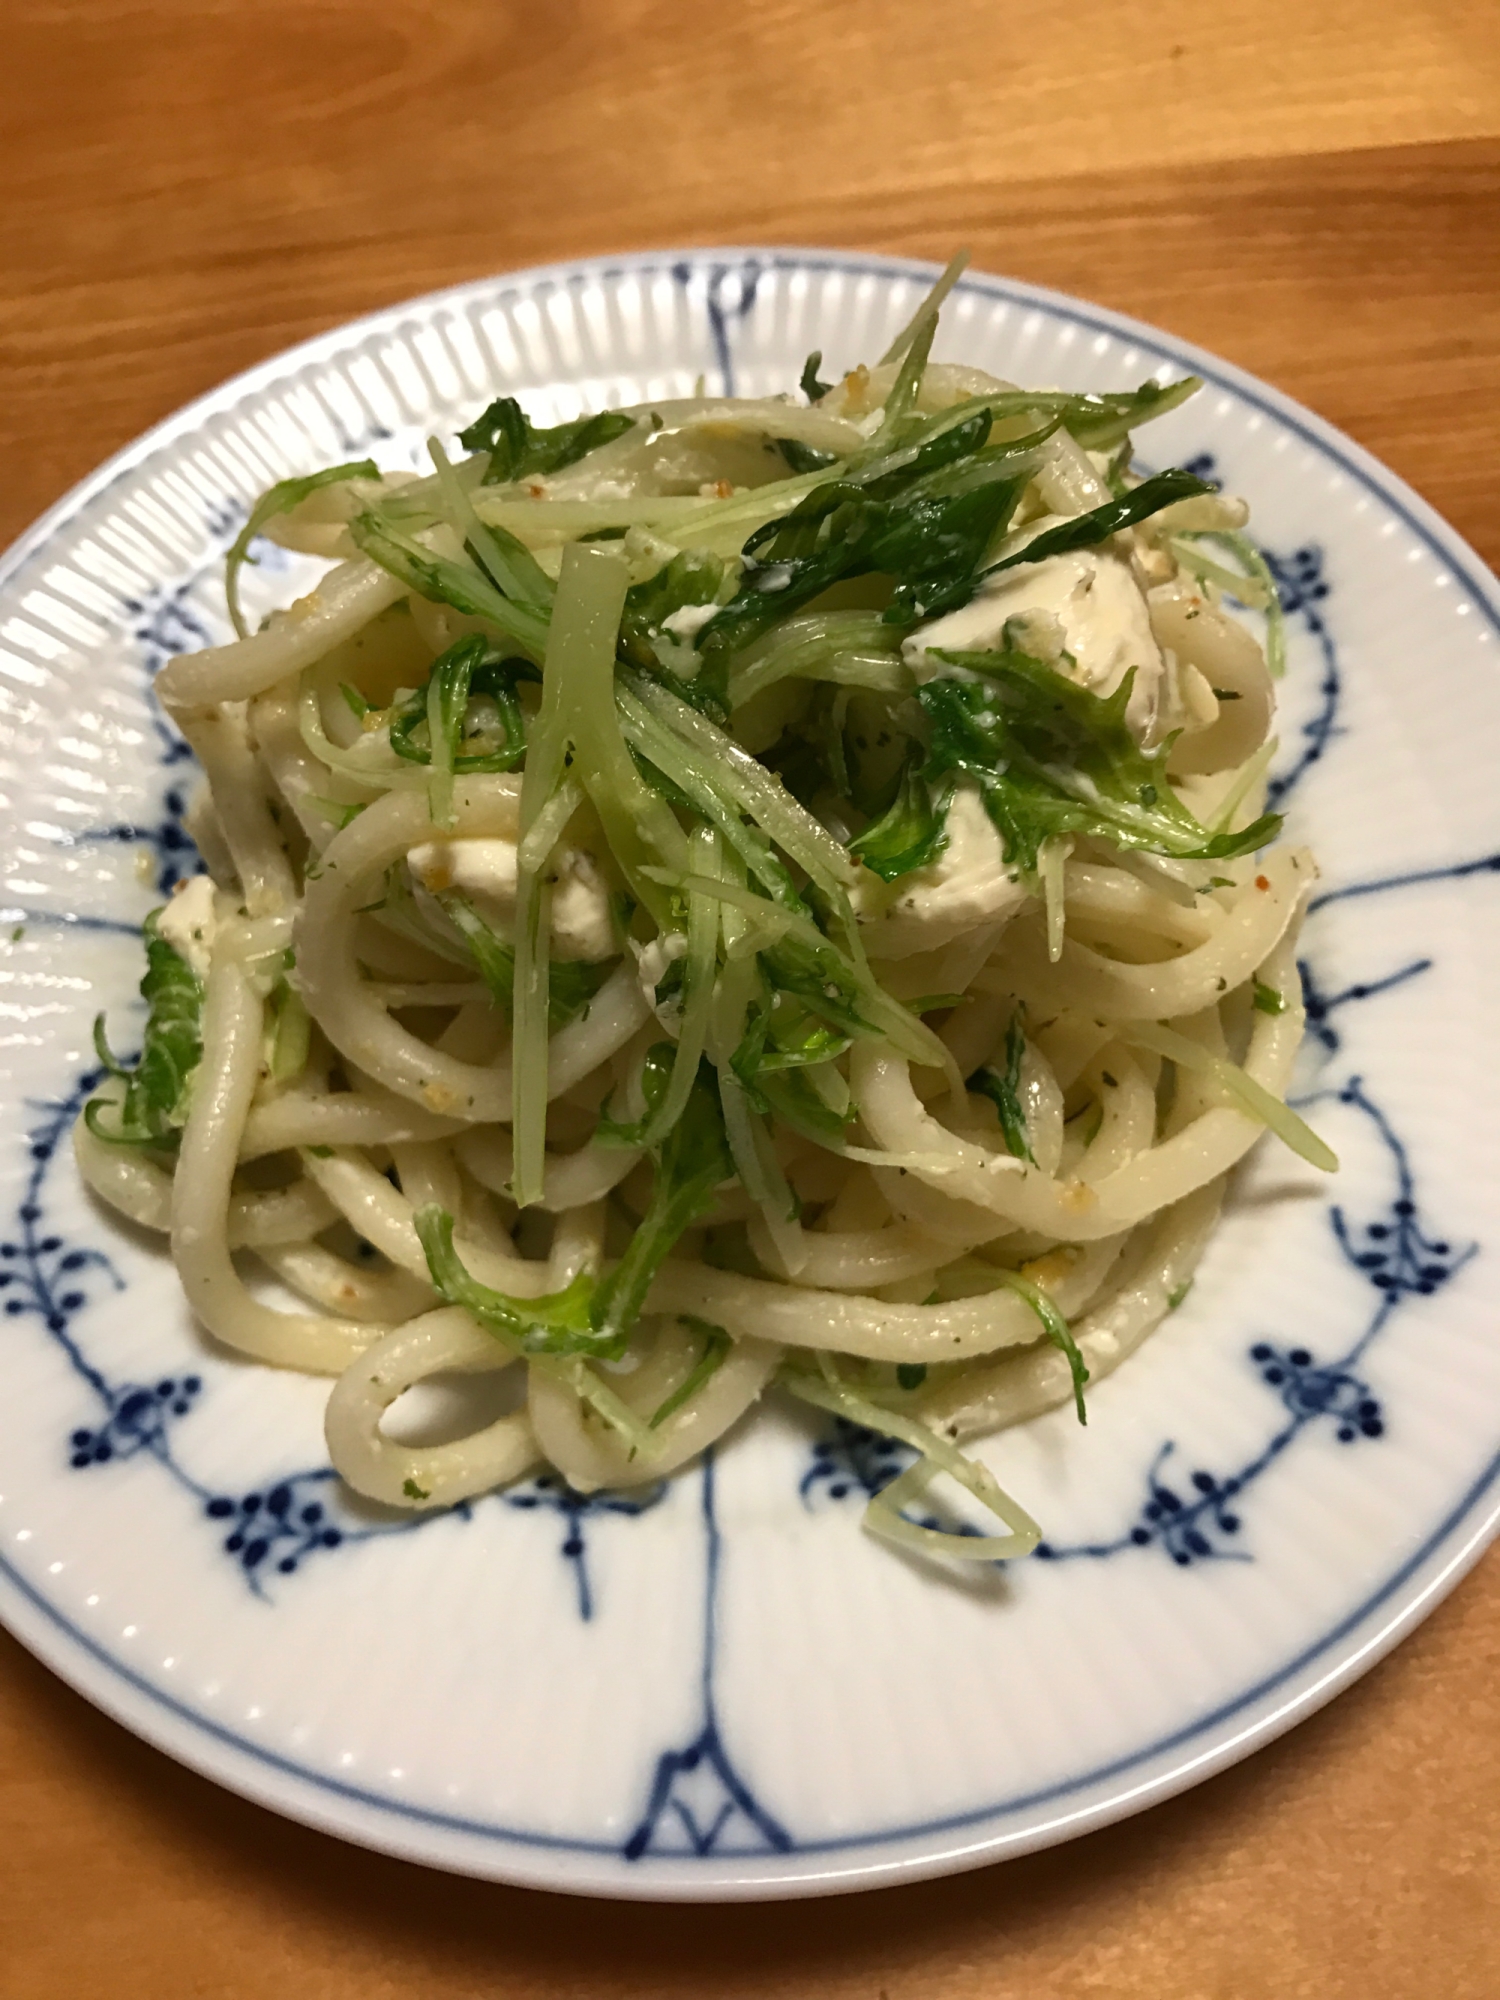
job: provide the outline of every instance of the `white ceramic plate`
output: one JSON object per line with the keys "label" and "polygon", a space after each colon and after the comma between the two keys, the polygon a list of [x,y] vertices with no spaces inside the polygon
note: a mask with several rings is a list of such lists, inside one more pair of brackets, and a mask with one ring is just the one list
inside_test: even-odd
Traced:
{"label": "white ceramic plate", "polygon": [[[90,1068],[89,1020],[106,1003],[127,1041],[141,918],[184,866],[184,748],[149,705],[149,675],[168,653],[224,636],[219,560],[251,497],[274,478],[366,452],[401,465],[504,387],[544,418],[689,389],[698,375],[749,394],[788,387],[813,346],[839,365],[878,355],[930,279],[927,268],[817,252],[651,254],[485,282],[382,314],[264,365],[170,420],[84,483],[11,553],[0,572],[4,923],[0,1487],[0,1614],[29,1647],[100,1706],[183,1762],[282,1812],[368,1845],[479,1876],[615,1896],[691,1898],[804,1894],[942,1872],[1056,1841],[1149,1804],[1244,1755],[1347,1684],[1418,1620],[1474,1559],[1497,1523],[1500,1367],[1487,1274],[1497,1187],[1500,812],[1492,802],[1500,596],[1473,554],[1402,484],[1320,421],[1224,364],[1111,314],[1004,280],[967,277],[947,310],[938,349],[1027,383],[1113,388],[1196,369],[1204,393],[1141,437],[1151,463],[1211,461],[1230,489],[1249,495],[1283,590],[1291,633],[1278,791],[1327,873],[1304,938],[1312,1021],[1302,1089],[1345,1164],[1332,1194],[1283,1152],[1260,1150],[1187,1303],[1091,1402],[1086,1433],[1063,1411],[985,1448],[1049,1537],[1037,1560],[957,1581],[869,1541],[857,1521],[881,1448],[771,1412],[651,1502],[574,1498],[540,1481],[415,1527],[353,1508],[327,1471],[319,1423],[327,1386],[237,1363],[195,1334],[166,1261],[81,1194],[64,1140]],[[262,605],[295,586],[285,557],[253,574]]]}

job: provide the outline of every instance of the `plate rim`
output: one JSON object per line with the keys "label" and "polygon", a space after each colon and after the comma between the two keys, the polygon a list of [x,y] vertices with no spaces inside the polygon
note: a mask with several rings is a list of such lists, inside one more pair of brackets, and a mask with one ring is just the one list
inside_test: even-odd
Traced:
{"label": "plate rim", "polygon": [[[380,1796],[296,1765],[192,1709],[89,1638],[0,1554],[0,1614],[19,1642],[89,1701],[174,1760],[253,1801],[346,1840],[450,1871],[560,1891],[641,1900],[690,1901],[798,1897],[862,1889],[968,1869],[1073,1837],[1159,1803],[1251,1753],[1312,1713],[1381,1659],[1456,1586],[1500,1530],[1500,1491],[1480,1506],[1500,1477],[1499,1451],[1438,1528],[1338,1625],[1269,1676],[1174,1733],[1087,1774],[1012,1800],[882,1832],[799,1844],[792,1856],[762,1861],[726,1854],[681,1863],[671,1855],[622,1865],[617,1845],[469,1822]],[[406,321],[487,297],[715,266],[930,279],[940,268],[924,260],[812,247],[718,245],[570,259],[479,277],[376,309],[273,354],[168,414],[75,484],[0,555],[0,588],[109,488],[206,422],[309,365],[336,361],[374,335],[401,335]],[[1187,366],[1299,436],[1394,511],[1444,565],[1500,635],[1500,588],[1478,552],[1405,480],[1325,419],[1237,365],[1151,324],[1060,291],[983,271],[969,271],[959,288],[1131,341],[1160,361]],[[1133,1786],[1014,1832],[964,1839],[966,1830],[1099,1785],[1172,1752],[1257,1706],[1245,1725]],[[929,1842],[921,1854],[871,1859],[872,1850]],[[1327,1671],[1310,1672],[1330,1648],[1357,1640]],[[433,1849],[452,1842],[480,1843],[484,1852],[467,1856]],[[1306,1684],[1265,1708],[1275,1691],[1309,1674]],[[847,1866],[806,1867],[845,1854]],[[554,1864],[571,1856],[573,1881]]]}

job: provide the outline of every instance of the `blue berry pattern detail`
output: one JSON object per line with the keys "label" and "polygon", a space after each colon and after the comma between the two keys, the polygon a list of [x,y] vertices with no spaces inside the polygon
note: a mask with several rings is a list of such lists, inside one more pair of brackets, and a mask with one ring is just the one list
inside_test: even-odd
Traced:
{"label": "blue berry pattern detail", "polygon": [[565,1532],[559,1551],[574,1571],[579,1617],[586,1622],[593,1617],[594,1597],[588,1562],[587,1525],[590,1519],[612,1515],[636,1518],[657,1506],[669,1491],[664,1481],[636,1491],[578,1493],[557,1474],[544,1472],[502,1493],[506,1505],[522,1511],[548,1510],[562,1517]]}
{"label": "blue berry pattern detail", "polygon": [[798,1486],[804,1505],[811,1507],[814,1497],[821,1494],[831,1501],[841,1501],[852,1495],[873,1498],[917,1456],[908,1446],[841,1417],[834,1417],[831,1429],[814,1444],[810,1463]]}

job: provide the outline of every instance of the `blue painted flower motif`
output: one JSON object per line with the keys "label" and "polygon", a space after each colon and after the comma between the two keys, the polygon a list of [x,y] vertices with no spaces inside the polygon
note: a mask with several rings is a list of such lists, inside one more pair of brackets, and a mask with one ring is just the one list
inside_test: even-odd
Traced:
{"label": "blue painted flower motif", "polygon": [[[197,1409],[205,1384],[195,1371],[164,1374],[153,1382],[114,1381],[95,1364],[77,1337],[72,1322],[94,1302],[101,1279],[120,1292],[126,1283],[104,1252],[74,1244],[47,1225],[46,1178],[83,1104],[102,1078],[91,1069],[64,1101],[36,1106],[43,1118],[29,1136],[30,1168],[13,1234],[0,1243],[0,1286],[5,1316],[38,1318],[102,1411],[94,1422],[77,1424],[67,1436],[67,1463],[78,1472],[109,1468],[147,1454],[222,1532],[221,1545],[256,1596],[265,1597],[267,1578],[292,1576],[312,1557],[387,1536],[426,1530],[439,1522],[472,1518],[468,1504],[440,1512],[365,1519],[345,1507],[336,1473],[326,1465],[277,1474],[247,1492],[226,1495],[198,1478],[178,1454],[175,1429]],[[562,1554],[576,1569],[581,1616],[590,1617],[594,1601],[583,1538],[583,1519],[593,1512],[639,1516],[665,1496],[665,1485],[638,1495],[578,1496],[546,1476],[502,1497],[519,1507],[550,1506],[569,1520]]]}
{"label": "blue painted flower motif", "polygon": [[811,1463],[798,1485],[804,1505],[810,1508],[819,1492],[836,1502],[855,1494],[868,1499],[874,1497],[914,1460],[916,1455],[907,1445],[840,1417],[834,1417],[831,1430],[814,1444]]}
{"label": "blue painted flower motif", "polygon": [[202,1390],[202,1381],[196,1374],[164,1378],[150,1387],[128,1384],[109,1387],[103,1392],[110,1410],[106,1420],[94,1428],[81,1427],[70,1434],[71,1464],[74,1469],[130,1459],[143,1450],[161,1456],[169,1420],[188,1415]]}
{"label": "blue painted flower motif", "polygon": [[1318,691],[1320,704],[1299,731],[1304,745],[1290,767],[1270,780],[1265,796],[1268,809],[1284,809],[1293,791],[1324,754],[1332,740],[1342,731],[1338,719],[1342,690],[1340,664],[1331,632],[1318,607],[1329,596],[1330,586],[1324,573],[1324,552],[1310,543],[1283,557],[1266,548],[1262,552],[1273,577],[1285,618],[1299,617],[1322,653],[1323,667]]}
{"label": "blue painted flower motif", "polygon": [[557,1474],[543,1473],[505,1491],[501,1497],[509,1507],[524,1511],[549,1510],[561,1516],[566,1527],[560,1553],[574,1568],[580,1619],[592,1619],[595,1599],[588,1567],[586,1524],[592,1517],[610,1515],[636,1518],[657,1506],[669,1491],[665,1481],[638,1491],[578,1493]]}
{"label": "blue painted flower motif", "polygon": [[[714,356],[722,377],[722,394],[729,396],[736,394],[734,362],[731,339],[731,328],[748,316],[755,303],[762,267],[756,260],[751,259],[739,264],[713,264],[708,271],[705,304]],[[683,261],[673,267],[673,279],[686,290],[698,274],[692,264]]]}
{"label": "blue painted flower motif", "polygon": [[29,1133],[28,1147],[31,1163],[13,1234],[0,1243],[0,1291],[5,1292],[4,1314],[11,1318],[27,1315],[38,1317],[52,1336],[62,1344],[74,1366],[103,1394],[103,1378],[88,1366],[70,1331],[72,1321],[91,1301],[90,1280],[103,1277],[119,1292],[125,1285],[111,1260],[101,1251],[71,1244],[59,1233],[46,1227],[42,1193],[45,1176],[83,1101],[97,1086],[103,1072],[91,1070],[82,1077],[73,1094],[64,1102],[31,1106],[43,1114],[43,1122]]}
{"label": "blue painted flower motif", "polygon": [[291,1575],[310,1554],[340,1548],[348,1533],[334,1522],[326,1497],[317,1497],[337,1477],[331,1466],[299,1473],[275,1483],[267,1491],[254,1490],[236,1499],[216,1495],[205,1502],[204,1512],[210,1520],[230,1526],[222,1546],[251,1578],[265,1565],[282,1575]]}
{"label": "blue painted flower motif", "polygon": [[1409,1150],[1356,1076],[1328,1095],[1365,1115],[1383,1146],[1393,1168],[1394,1192],[1385,1210],[1370,1222],[1354,1225],[1338,1204],[1328,1211],[1331,1231],[1349,1265],[1377,1292],[1377,1307],[1348,1352],[1331,1361],[1320,1361],[1306,1345],[1257,1340],[1248,1355],[1262,1382],[1276,1394],[1288,1418],[1253,1458],[1230,1475],[1193,1470],[1186,1493],[1167,1483],[1161,1472],[1175,1446],[1163,1444],[1147,1473],[1147,1497],[1138,1520],[1123,1534],[1101,1542],[1073,1545],[1042,1544],[1035,1553],[1045,1560],[1110,1556],[1132,1548],[1157,1546],[1181,1567],[1204,1558],[1242,1554],[1222,1547],[1222,1538],[1240,1533],[1243,1494],[1268,1472],[1300,1434],[1325,1421],[1341,1445],[1381,1439],[1389,1422],[1377,1395],[1358,1367],[1403,1302],[1432,1296],[1477,1254],[1477,1244],[1458,1246],[1426,1229],[1421,1223]]}
{"label": "blue painted flower motif", "polygon": [[1326,993],[1321,989],[1311,964],[1304,959],[1298,961],[1308,1033],[1328,1053],[1336,1053],[1342,1045],[1341,1031],[1333,1025],[1333,1016],[1343,1007],[1381,995],[1432,968],[1433,960],[1423,957],[1377,980],[1356,982],[1336,993]]}
{"label": "blue painted flower motif", "polygon": [[179,882],[207,871],[186,826],[187,795],[182,784],[170,784],[163,796],[161,817],[152,823],[124,822],[87,830],[78,836],[79,841],[94,843],[112,842],[143,847],[151,852],[154,870],[153,883],[158,895],[169,896]]}
{"label": "blue painted flower motif", "polygon": [[1267,1342],[1257,1342],[1249,1352],[1267,1386],[1277,1390],[1286,1408],[1299,1422],[1325,1416],[1336,1420],[1338,1441],[1349,1444],[1359,1436],[1374,1440],[1384,1434],[1385,1425],[1380,1406],[1366,1382],[1337,1364],[1319,1364],[1308,1349],[1301,1347],[1280,1349]]}

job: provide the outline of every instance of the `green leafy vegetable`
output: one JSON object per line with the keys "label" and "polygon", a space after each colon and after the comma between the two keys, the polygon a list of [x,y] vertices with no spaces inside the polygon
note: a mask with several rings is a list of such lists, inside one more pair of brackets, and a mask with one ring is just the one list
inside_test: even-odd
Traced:
{"label": "green leafy vegetable", "polygon": [[530,659],[540,663],[546,648],[548,618],[533,605],[510,600],[479,567],[438,556],[372,508],[350,522],[350,534],[358,547],[417,594],[488,622]]}
{"label": "green leafy vegetable", "polygon": [[1247,1113],[1260,1121],[1300,1157],[1323,1172],[1338,1171],[1338,1157],[1298,1113],[1256,1080],[1246,1069],[1206,1049],[1186,1035],[1162,1023],[1132,1022],[1122,1030],[1122,1040],[1172,1060],[1180,1067],[1197,1070],[1213,1078]]}
{"label": "green leafy vegetable", "polygon": [[601,1336],[624,1345],[660,1265],[682,1235],[711,1204],[717,1187],[734,1173],[733,1162],[726,1138],[714,1067],[704,1059],[692,1086],[683,1112],[657,1153],[655,1178],[648,1208],[622,1260],[600,1285],[593,1305],[593,1321]]}
{"label": "green leafy vegetable", "polygon": [[[864,1518],[866,1528],[888,1540],[962,1560],[1004,1560],[1029,1554],[1040,1539],[1040,1529],[1023,1508],[1004,1491],[984,1464],[965,1455],[948,1439],[912,1415],[892,1411],[851,1388],[841,1377],[831,1355],[819,1352],[815,1369],[796,1359],[784,1364],[779,1379],[793,1395],[875,1432],[895,1437],[919,1454],[918,1460],[872,1498]],[[954,1479],[1011,1530],[1004,1536],[948,1532],[907,1520],[902,1510],[924,1493],[927,1485],[940,1470]]]}
{"label": "green leafy vegetable", "polygon": [[[485,922],[467,896],[453,889],[436,892],[435,899],[463,938],[494,1001],[509,1018],[513,1008],[515,957],[513,949]],[[617,960],[599,962],[554,960],[549,970],[548,1025],[554,1032],[579,1015],[606,981]]]}
{"label": "green leafy vegetable", "polygon": [[1275,1016],[1282,1014],[1286,1009],[1287,1004],[1283,995],[1274,988],[1255,978],[1252,984],[1252,1000],[1255,1010],[1264,1014]]}
{"label": "green leafy vegetable", "polygon": [[616,1355],[624,1349],[623,1339],[613,1346],[599,1339],[588,1315],[595,1288],[594,1279],[581,1273],[562,1291],[534,1298],[518,1299],[482,1284],[470,1275],[453,1245],[453,1216],[439,1206],[429,1204],[414,1212],[413,1223],[425,1254],[433,1286],[448,1303],[462,1307],[492,1335],[524,1355]]}
{"label": "green leafy vegetable", "polygon": [[946,796],[924,781],[912,764],[907,763],[896,798],[886,813],[850,844],[850,851],[883,880],[888,883],[935,860],[946,846]]}
{"label": "green leafy vegetable", "polygon": [[727,658],[836,583],[873,573],[891,575],[895,586],[884,618],[892,624],[912,624],[968,602],[987,547],[1009,518],[1022,486],[1020,477],[996,477],[967,490],[946,494],[917,487],[884,498],[849,479],[830,480],[810,491],[791,512],[753,533],[744,546],[746,570],[737,594],[698,635],[698,649],[712,671],[727,671]]}
{"label": "green leafy vegetable", "polygon": [[774,444],[793,473],[802,474],[821,470],[838,462],[839,454],[814,447],[794,438],[774,438]]}
{"label": "green leafy vegetable", "polygon": [[[687,607],[712,604],[720,588],[727,567],[723,558],[703,549],[678,550],[654,576],[628,589],[618,638],[621,658],[667,683],[681,699],[695,706],[703,705],[704,691],[671,669],[672,652],[665,657],[656,642],[668,617]],[[722,700],[711,705],[722,712]]]}
{"label": "green leafy vegetable", "polygon": [[1086,1426],[1087,1418],[1083,1390],[1089,1379],[1089,1372],[1066,1319],[1046,1293],[1016,1272],[1005,1271],[1001,1274],[1006,1284],[1023,1298],[1036,1314],[1048,1339],[1063,1353],[1069,1364],[1078,1423]]}
{"label": "green leafy vegetable", "polygon": [[555,592],[553,583],[528,548],[499,523],[486,523],[478,516],[468,489],[436,439],[428,439],[428,449],[435,468],[447,518],[461,536],[472,559],[506,597],[547,617],[550,612]]}
{"label": "green leafy vegetable", "polygon": [[101,1064],[126,1086],[118,1105],[95,1097],[84,1112],[89,1130],[102,1140],[125,1145],[174,1148],[190,1108],[193,1077],[202,1058],[201,1017],[205,988],[191,966],[157,931],[157,912],[147,919],[145,930],[147,969],[138,989],[149,1007],[140,1056],[133,1069],[126,1069],[108,1049],[102,1015],[95,1021],[94,1042]]}
{"label": "green leafy vegetable", "polygon": [[649,1420],[649,1429],[656,1430],[689,1401],[720,1369],[734,1346],[732,1340],[724,1329],[691,1315],[681,1315],[682,1322],[701,1335],[703,1346],[699,1361],[685,1379],[659,1406]]}
{"label": "green leafy vegetable", "polygon": [[822,382],[818,377],[817,371],[822,366],[823,355],[821,350],[814,350],[805,359],[799,381],[801,391],[810,403],[819,401],[830,393],[833,385]]}
{"label": "green leafy vegetable", "polygon": [[917,698],[929,722],[932,743],[923,775],[929,783],[947,782],[960,773],[977,782],[992,819],[1004,838],[1008,863],[1035,880],[1040,847],[1047,839],[1072,833],[1101,838],[1124,847],[1196,860],[1251,853],[1273,837],[1282,824],[1279,814],[1266,814],[1241,831],[1208,832],[1179,800],[1167,782],[1161,754],[1150,756],[1138,746],[1125,720],[1135,671],[1108,697],[1098,697],[1047,665],[1015,651],[934,655],[981,678],[961,680],[938,677],[918,690]]}
{"label": "green leafy vegetable", "polygon": [[983,577],[995,575],[1019,565],[1042,561],[1052,556],[1099,544],[1122,529],[1147,518],[1179,500],[1210,493],[1213,489],[1194,475],[1178,468],[1159,473],[1121,496],[1042,532],[1015,552],[986,568]]}
{"label": "green leafy vegetable", "polygon": [[449,1303],[464,1307],[488,1330],[524,1354],[588,1355],[611,1360],[622,1355],[656,1272],[681,1235],[711,1204],[716,1187],[733,1173],[712,1065],[702,1063],[683,1113],[657,1153],[655,1180],[648,1208],[621,1262],[601,1281],[581,1274],[563,1291],[537,1299],[516,1299],[481,1284],[469,1274],[453,1246],[453,1217],[434,1204],[420,1209],[413,1218],[434,1286]]}
{"label": "green leafy vegetable", "polygon": [[379,470],[372,459],[342,464],[275,484],[257,501],[226,557],[225,593],[228,610],[237,635],[242,639],[248,636],[248,627],[242,614],[239,597],[239,575],[245,563],[255,564],[257,559],[249,554],[250,545],[272,519],[288,513],[319,489],[358,478],[379,479]]}
{"label": "green leafy vegetable", "polygon": [[1019,1016],[1014,1015],[1008,1028],[1005,1043],[1006,1065],[1003,1072],[987,1067],[981,1068],[968,1079],[966,1088],[986,1097],[995,1105],[1008,1151],[1035,1166],[1035,1156],[1030,1144],[1028,1127],[1020,1096],[1021,1074],[1025,1053],[1025,1039]]}
{"label": "green leafy vegetable", "polygon": [[[422,688],[392,710],[389,725],[389,743],[399,758],[433,767],[432,816],[438,826],[449,823],[453,777],[458,773],[511,771],[522,762],[527,747],[524,721],[517,696],[518,680],[538,677],[529,661],[500,657],[483,637],[473,634],[457,641],[436,659]],[[495,706],[498,729],[481,727],[466,735],[471,697],[488,696]]]}
{"label": "green leafy vegetable", "polygon": [[500,484],[558,472],[636,427],[636,419],[618,411],[606,411],[546,429],[533,426],[514,397],[501,397],[492,402],[472,424],[458,434],[460,443],[468,453],[489,452],[483,484]]}

